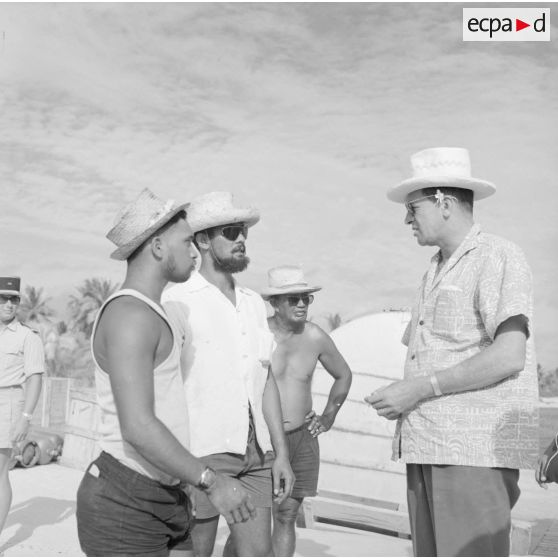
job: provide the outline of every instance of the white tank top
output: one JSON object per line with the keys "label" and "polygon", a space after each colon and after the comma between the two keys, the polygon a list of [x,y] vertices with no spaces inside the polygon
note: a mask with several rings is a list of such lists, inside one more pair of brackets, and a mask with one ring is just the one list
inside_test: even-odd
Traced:
{"label": "white tank top", "polygon": [[96,361],[93,349],[93,342],[99,319],[104,309],[109,302],[120,296],[132,296],[142,301],[155,311],[168,325],[173,335],[173,345],[169,356],[154,369],[154,404],[155,416],[162,422],[184,447],[189,448],[189,427],[187,410],[180,367],[180,350],[177,344],[175,332],[161,307],[138,291],[131,289],[122,289],[108,298],[100,309],[95,321],[91,338],[91,350],[95,367],[95,378],[98,404],[100,408],[100,448],[110,454],[126,466],[133,470],[167,485],[175,484],[179,481],[165,473],[144,459],[122,436],[109,376]]}

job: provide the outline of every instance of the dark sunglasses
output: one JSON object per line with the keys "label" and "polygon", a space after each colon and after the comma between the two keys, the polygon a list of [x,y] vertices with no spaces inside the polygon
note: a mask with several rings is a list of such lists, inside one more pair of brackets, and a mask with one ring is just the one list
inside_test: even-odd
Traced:
{"label": "dark sunglasses", "polygon": [[287,301],[290,306],[297,306],[300,300],[306,306],[310,305],[313,301],[315,297],[311,294],[302,294],[300,295],[290,295],[286,297]]}
{"label": "dark sunglasses", "polygon": [[9,300],[12,304],[16,305],[20,303],[20,297],[16,295],[0,295],[0,304],[6,304]]}
{"label": "dark sunglasses", "polygon": [[225,238],[230,241],[234,241],[242,234],[246,240],[248,236],[248,228],[244,223],[239,225],[230,225],[222,227],[219,232]]}

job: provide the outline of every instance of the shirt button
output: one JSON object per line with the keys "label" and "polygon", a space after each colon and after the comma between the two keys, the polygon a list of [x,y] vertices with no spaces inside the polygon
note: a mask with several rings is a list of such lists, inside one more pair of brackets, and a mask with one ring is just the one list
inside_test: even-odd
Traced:
{"label": "shirt button", "polygon": [[411,360],[414,360],[416,355],[414,353],[411,357]]}
{"label": "shirt button", "polygon": [[244,354],[246,355],[242,355],[243,358],[248,358],[248,355]]}
{"label": "shirt button", "polygon": [[419,323],[419,325],[422,325],[420,326],[424,325],[424,320],[420,320]]}

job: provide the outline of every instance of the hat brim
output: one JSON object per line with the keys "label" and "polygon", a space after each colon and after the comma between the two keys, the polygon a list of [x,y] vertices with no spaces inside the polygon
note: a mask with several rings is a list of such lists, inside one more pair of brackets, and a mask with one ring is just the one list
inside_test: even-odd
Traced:
{"label": "hat brim", "polygon": [[411,192],[425,188],[440,187],[452,187],[473,190],[475,201],[483,199],[495,193],[496,189],[495,185],[490,182],[484,180],[472,178],[451,176],[439,176],[435,177],[414,178],[408,179],[393,187],[387,193],[387,197],[392,201],[399,203],[405,203],[407,197]]}
{"label": "hat brim", "polygon": [[16,290],[7,290],[3,289],[5,290],[0,290],[0,295],[21,296],[21,292]]}
{"label": "hat brim", "polygon": [[315,286],[313,287],[291,287],[282,289],[276,288],[269,288],[262,290],[260,294],[265,301],[274,296],[296,294],[308,294],[319,291],[323,288],[320,286]]}
{"label": "hat brim", "polygon": [[[183,210],[186,210],[190,204],[186,203],[172,209],[171,211],[167,213],[160,219],[139,235],[110,254],[110,258],[121,261],[125,260],[146,240],[159,229],[167,223],[178,213]],[[113,231],[109,231],[108,236]]]}
{"label": "hat brim", "polygon": [[232,224],[243,223],[250,228],[260,220],[259,211],[252,209],[247,209],[245,210],[238,210],[228,215],[220,215],[212,218],[208,216],[208,217],[197,222],[189,222],[193,232],[195,233],[209,229],[214,227]]}

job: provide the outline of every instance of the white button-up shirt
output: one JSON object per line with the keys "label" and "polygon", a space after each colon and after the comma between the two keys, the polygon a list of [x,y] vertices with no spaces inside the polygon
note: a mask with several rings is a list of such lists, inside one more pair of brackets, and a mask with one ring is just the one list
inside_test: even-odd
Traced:
{"label": "white button-up shirt", "polygon": [[267,380],[272,348],[273,336],[268,328],[266,308],[262,298],[252,290],[235,285],[236,306],[215,286],[207,281],[201,274],[195,272],[187,282],[174,285],[163,293],[163,304],[171,322],[182,339],[181,363],[190,424],[190,451],[197,456],[226,452],[244,454],[246,449],[249,425],[249,408],[252,408],[257,440],[263,452],[272,450],[269,433],[262,411],[263,395]]}
{"label": "white button-up shirt", "polygon": [[43,345],[39,335],[27,326],[14,319],[0,330],[0,387],[5,387],[23,384],[30,375],[45,373],[45,361]]}

